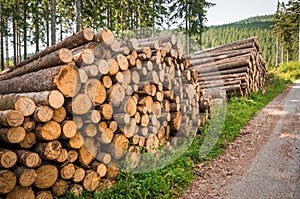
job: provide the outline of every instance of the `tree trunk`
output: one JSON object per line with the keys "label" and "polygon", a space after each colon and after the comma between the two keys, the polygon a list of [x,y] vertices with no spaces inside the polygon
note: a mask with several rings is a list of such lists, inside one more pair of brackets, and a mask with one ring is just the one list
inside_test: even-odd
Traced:
{"label": "tree trunk", "polygon": [[76,0],[76,32],[80,31],[81,25],[81,0]]}
{"label": "tree trunk", "polygon": [[27,57],[27,20],[26,22],[27,18],[27,8],[28,8],[27,4],[27,0],[23,0],[23,13],[24,11],[23,20],[23,24],[24,22],[23,29],[23,41],[24,53],[23,57],[24,55],[23,59],[26,59]]}
{"label": "tree trunk", "polygon": [[0,2],[0,58],[1,62],[0,63],[1,67],[1,71],[5,70],[4,69],[4,49],[3,45],[4,31],[3,23],[4,19],[3,21],[2,6],[2,2]]}
{"label": "tree trunk", "polygon": [[89,42],[90,40],[91,42],[94,38],[94,34],[93,30],[89,28],[86,28],[66,38],[62,41],[41,51],[26,59],[19,63],[16,67],[19,67],[29,63],[46,55],[59,50],[63,48],[72,49],[79,46]]}
{"label": "tree trunk", "polygon": [[[6,28],[5,37],[5,53],[6,61],[5,65],[6,63],[6,68],[10,67],[9,66],[9,60],[10,62],[9,57],[9,38],[7,29]],[[5,19],[5,25],[8,26],[8,19]]]}
{"label": "tree trunk", "polygon": [[14,67],[12,68],[16,69],[6,74],[1,75],[0,77],[0,81],[3,80],[22,75],[37,71],[41,69],[50,68],[48,67],[58,66],[72,61],[72,55],[71,51],[65,48],[62,48],[57,51],[53,52],[42,57],[18,68]]}
{"label": "tree trunk", "polygon": [[56,5],[55,0],[51,0],[51,45],[55,45],[56,41],[56,29],[55,24],[56,26]]}
{"label": "tree trunk", "polygon": [[[69,65],[65,65],[63,66],[59,66],[51,68],[39,70],[39,71],[20,76],[16,77],[6,80],[0,81],[0,88],[1,94],[13,93],[24,92],[38,92],[48,90],[55,90],[57,89],[66,96],[71,97],[75,96],[79,91],[80,87],[81,87],[78,75],[78,70],[75,66]],[[43,84],[40,83],[43,82]]]}

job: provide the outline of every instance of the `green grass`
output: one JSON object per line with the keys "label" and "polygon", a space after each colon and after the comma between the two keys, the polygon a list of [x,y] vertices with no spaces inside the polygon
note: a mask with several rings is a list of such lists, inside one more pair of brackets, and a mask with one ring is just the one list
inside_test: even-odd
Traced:
{"label": "green grass", "polygon": [[289,79],[293,81],[297,79],[300,79],[300,62],[298,62],[292,61],[294,62],[285,63],[281,63],[277,69],[274,69],[274,73],[279,76],[287,80]]}
{"label": "green grass", "polygon": [[[92,194],[85,192],[80,198],[114,198],[118,199],[125,198],[138,198],[142,199],[155,198],[175,198],[181,195],[186,187],[187,187],[194,177],[193,166],[198,163],[207,161],[222,154],[227,145],[231,142],[238,136],[240,131],[255,114],[263,107],[291,84],[291,81],[284,77],[284,78],[270,74],[266,86],[266,90],[265,94],[259,93],[251,93],[248,97],[232,98],[228,101],[226,109],[226,118],[224,123],[220,122],[224,126],[220,132],[216,132],[219,138],[210,152],[204,157],[199,157],[199,150],[203,149],[201,147],[204,140],[209,131],[209,123],[200,129],[198,134],[187,151],[174,162],[167,166],[159,170],[145,173],[131,174],[133,173],[122,173],[116,178],[116,183],[112,188],[103,190],[99,193]],[[68,193],[64,198],[75,198]]]}

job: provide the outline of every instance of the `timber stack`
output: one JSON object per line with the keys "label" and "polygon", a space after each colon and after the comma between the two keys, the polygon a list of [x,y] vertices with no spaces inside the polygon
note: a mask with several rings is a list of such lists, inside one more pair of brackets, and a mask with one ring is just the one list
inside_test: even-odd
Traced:
{"label": "timber stack", "polygon": [[197,83],[204,92],[210,93],[214,96],[219,96],[221,90],[225,90],[228,95],[246,95],[250,92],[256,92],[264,89],[264,85],[268,74],[265,62],[262,57],[261,49],[256,37],[251,37],[243,40],[197,52],[189,59],[190,69],[194,69],[198,72],[197,79]]}
{"label": "timber stack", "polygon": [[[138,40],[134,39],[119,42],[108,28],[95,33],[90,28],[86,28],[21,62],[0,76],[0,183],[1,187],[0,196],[8,198],[50,198],[62,196],[67,190],[71,190],[75,195],[84,190],[92,192],[105,185],[109,186],[118,173],[118,166],[116,162],[121,159],[128,158],[134,163],[131,167],[136,167],[139,163],[139,153],[148,152],[155,153],[158,147],[175,144],[176,134],[181,128],[186,137],[192,132],[191,124],[198,127],[207,119],[211,106],[211,96],[202,94],[196,80],[196,74],[188,68],[189,64],[183,59],[181,43],[173,36],[163,36]],[[132,155],[127,155],[127,151],[131,152]]]}

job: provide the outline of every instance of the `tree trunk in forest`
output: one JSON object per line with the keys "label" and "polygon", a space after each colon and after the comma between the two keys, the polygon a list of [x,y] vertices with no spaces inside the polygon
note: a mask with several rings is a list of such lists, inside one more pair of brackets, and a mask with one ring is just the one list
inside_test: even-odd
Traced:
{"label": "tree trunk in forest", "polygon": [[76,0],[76,32],[80,31],[81,27],[81,0]]}
{"label": "tree trunk in forest", "polygon": [[56,26],[55,28],[56,22],[56,5],[55,0],[51,0],[51,43],[53,46],[56,42]]}
{"label": "tree trunk in forest", "polygon": [[23,54],[24,52],[23,59],[25,59],[27,58],[27,20],[26,22],[27,18],[27,0],[23,0],[23,13],[24,11],[23,20],[23,24],[24,22],[23,29],[23,45],[24,49]]}
{"label": "tree trunk in forest", "polygon": [[278,57],[279,53],[279,44],[278,37],[278,33],[276,33],[276,49],[275,62],[275,66],[278,67],[278,59],[279,55]]}
{"label": "tree trunk in forest", "polygon": [[0,2],[0,58],[1,62],[0,63],[1,67],[1,71],[5,70],[4,69],[4,49],[3,42],[4,32],[3,28],[4,30],[2,23],[3,25],[3,21],[2,6],[2,2]]}
{"label": "tree trunk in forest", "polygon": [[16,38],[16,18],[15,13],[14,11],[13,18],[13,26],[12,24],[13,28],[13,54],[14,58],[13,60],[15,66],[17,63],[17,53]]}
{"label": "tree trunk in forest", "polygon": [[[6,28],[5,32],[5,55],[6,61],[5,65],[6,63],[6,68],[10,67],[9,66],[9,41],[8,37],[9,38],[8,34],[8,30]],[[6,18],[4,24],[5,22],[5,26],[7,27],[8,23],[8,18]]]}

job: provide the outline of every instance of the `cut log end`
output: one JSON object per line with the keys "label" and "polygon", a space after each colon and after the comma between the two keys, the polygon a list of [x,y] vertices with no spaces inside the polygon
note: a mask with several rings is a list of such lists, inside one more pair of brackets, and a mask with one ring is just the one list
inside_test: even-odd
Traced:
{"label": "cut log end", "polygon": [[55,82],[58,89],[59,90],[67,97],[73,97],[79,92],[81,85],[78,69],[74,66],[70,65],[65,65],[67,66],[63,66],[60,71],[56,77]]}

